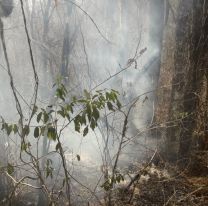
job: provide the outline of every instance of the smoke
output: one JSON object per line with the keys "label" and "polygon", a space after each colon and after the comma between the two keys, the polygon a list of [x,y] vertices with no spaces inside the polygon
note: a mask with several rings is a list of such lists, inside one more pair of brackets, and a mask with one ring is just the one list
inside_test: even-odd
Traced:
{"label": "smoke", "polygon": [[[81,95],[84,89],[90,90],[103,81],[126,67],[132,58],[135,62],[126,70],[112,78],[96,89],[114,88],[120,92],[120,98],[123,104],[129,104],[138,96],[148,91],[155,89],[159,65],[161,41],[161,26],[156,27],[157,22],[151,14],[151,2],[143,0],[137,1],[113,1],[109,0],[85,1],[76,1],[76,5],[66,0],[57,1],[57,4],[39,1],[30,1],[25,5],[33,48],[40,81],[40,87],[38,99],[38,104],[43,107],[54,102],[54,92],[51,88],[57,76],[65,74],[66,84],[72,95]],[[118,138],[113,130],[109,132],[106,128],[107,125],[121,132],[124,118],[120,115],[106,119],[104,115],[99,127],[95,132],[91,132],[84,138],[74,131],[74,125],[69,126],[65,131],[62,138],[67,159],[75,174],[86,183],[94,178],[93,184],[98,182],[104,162],[110,166],[118,148]],[[23,106],[25,116],[29,113],[27,102],[29,105],[32,97],[34,83],[26,38],[19,3],[15,1],[14,11],[9,19],[4,20],[5,26],[5,34],[9,57],[16,87]],[[155,147],[154,142],[149,145],[145,141],[149,138],[144,135],[135,136],[151,124],[154,113],[154,94],[150,93],[141,97],[133,109],[129,118],[128,129],[128,137],[135,137],[123,151],[120,166],[128,167],[129,163],[144,158],[144,147],[138,145],[146,145],[150,147]],[[9,79],[2,63],[0,70],[0,84],[1,88],[0,99],[0,114],[10,122],[17,121],[17,114],[9,83]],[[59,158],[54,156],[54,162],[58,166]],[[77,162],[76,157],[78,153],[82,161]],[[55,147],[55,143],[51,142],[51,150]],[[63,48],[67,41],[67,48]],[[1,63],[3,60],[3,55],[1,55]],[[140,55],[143,49],[144,53]],[[106,150],[106,141],[108,145]]]}

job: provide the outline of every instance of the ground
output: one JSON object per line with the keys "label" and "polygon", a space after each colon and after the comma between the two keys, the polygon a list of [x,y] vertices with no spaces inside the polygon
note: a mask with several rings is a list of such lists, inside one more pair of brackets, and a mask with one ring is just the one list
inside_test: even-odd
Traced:
{"label": "ground", "polygon": [[[207,157],[208,153],[205,155],[200,154],[200,159],[195,164],[192,162],[188,164],[183,169],[175,164],[173,166],[169,163],[166,162],[157,166],[152,164],[148,166],[139,178],[130,188],[130,189],[126,191],[126,186],[123,186],[115,191],[114,196],[114,205],[119,206],[125,205],[128,206],[170,206],[174,205],[187,206],[203,206],[208,205],[208,161]],[[138,170],[138,174],[142,169]]]}

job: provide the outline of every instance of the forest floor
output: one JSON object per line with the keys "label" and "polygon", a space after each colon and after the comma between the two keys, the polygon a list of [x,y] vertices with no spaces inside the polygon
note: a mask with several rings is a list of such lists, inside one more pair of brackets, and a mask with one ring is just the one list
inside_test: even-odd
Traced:
{"label": "forest floor", "polygon": [[123,205],[128,206],[171,206],[175,205],[186,206],[203,206],[208,205],[208,153],[204,154],[195,154],[195,163],[190,162],[187,167],[182,169],[177,166],[166,163],[159,164],[156,166],[151,164],[146,169],[142,171],[138,178],[131,186],[127,191],[125,187],[116,190],[113,195],[114,199],[114,206],[121,206]]}
{"label": "forest floor", "polygon": [[[132,165],[129,169],[128,173],[129,179],[121,183],[112,191],[111,198],[111,205],[116,206],[208,206],[208,152],[194,154],[192,158],[188,162],[186,166],[181,167],[180,162],[170,163],[163,160],[159,160],[154,165],[152,160],[141,165]],[[28,198],[24,197],[15,200],[13,205],[17,206],[30,205],[34,205],[35,200],[36,199],[32,200],[33,194],[29,194]],[[92,206],[97,204],[89,203],[88,205]],[[65,205],[63,201],[62,203],[57,205]],[[0,205],[4,206],[8,204],[0,204]],[[80,204],[73,204],[77,206],[80,206]],[[104,201],[100,200],[105,204]]]}

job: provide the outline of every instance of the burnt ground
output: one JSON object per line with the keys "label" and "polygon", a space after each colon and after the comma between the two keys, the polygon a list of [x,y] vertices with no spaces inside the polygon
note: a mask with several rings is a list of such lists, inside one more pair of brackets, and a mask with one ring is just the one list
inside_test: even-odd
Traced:
{"label": "burnt ground", "polygon": [[[128,176],[132,177],[120,184],[112,193],[111,198],[112,202],[111,206],[204,206],[208,205],[208,151],[203,153],[195,154],[190,160],[188,164],[182,167],[177,163],[159,162],[156,167],[154,164],[150,164],[134,165],[129,170]],[[25,192],[25,195],[17,196],[11,204],[15,206],[34,206],[36,201],[34,193]],[[59,202],[57,205],[66,205],[63,198]],[[98,204],[90,202],[89,201],[88,206],[97,206]],[[9,205],[1,202],[0,205],[4,206]],[[76,203],[72,206],[79,206],[81,205]],[[133,182],[129,188],[129,182]],[[100,201],[105,205],[110,205],[103,203],[106,201]],[[133,178],[139,174],[137,179]],[[46,203],[41,205],[47,205]]]}
{"label": "burnt ground", "polygon": [[113,196],[115,206],[120,206],[124,205],[129,206],[170,206],[174,205],[187,206],[204,206],[208,205],[208,165],[207,152],[206,155],[199,154],[198,158],[196,154],[193,164],[193,160],[184,168],[182,169],[178,166],[172,166],[171,164],[167,163],[156,166],[152,165],[145,169],[145,173],[140,176],[128,190],[126,190],[126,186],[116,189]]}

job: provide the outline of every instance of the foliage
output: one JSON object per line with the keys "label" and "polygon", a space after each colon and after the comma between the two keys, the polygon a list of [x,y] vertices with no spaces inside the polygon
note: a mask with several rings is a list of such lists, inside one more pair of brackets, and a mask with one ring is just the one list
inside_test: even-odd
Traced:
{"label": "foliage", "polygon": [[[66,164],[63,147],[60,139],[62,136],[63,132],[70,124],[74,124],[74,130],[79,133],[84,137],[88,134],[90,130],[95,130],[98,125],[98,122],[102,115],[102,110],[106,109],[110,112],[114,112],[121,109],[121,104],[118,99],[119,92],[112,90],[101,90],[97,91],[93,94],[84,89],[83,97],[79,98],[74,96],[69,100],[69,94],[64,84],[59,82],[53,86],[56,87],[55,93],[56,103],[53,105],[49,105],[44,108],[34,105],[31,115],[31,122],[36,125],[31,125],[30,123],[24,124],[22,128],[18,124],[8,124],[2,117],[2,126],[1,130],[3,130],[9,135],[14,134],[18,134],[21,138],[21,149],[20,153],[24,152],[33,158],[35,156],[32,151],[36,145],[32,145],[32,141],[29,137],[33,136],[38,141],[43,138],[56,142],[54,150],[59,153],[62,158],[62,165],[65,171],[65,176],[64,181],[69,180],[68,171]],[[50,159],[46,159],[44,169],[45,178],[53,178],[53,161]],[[110,180],[104,184],[102,188],[107,189],[108,185],[112,186],[112,183],[120,182],[123,178],[122,176],[116,173],[114,180]],[[8,163],[7,170],[8,174],[12,175],[15,171],[15,167]],[[76,155],[77,160],[81,161],[80,155]],[[38,169],[37,163],[33,163]],[[65,123],[63,126],[63,122]]]}

